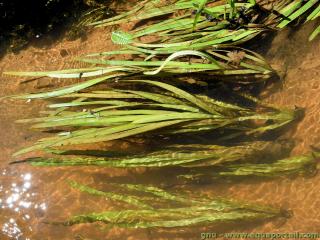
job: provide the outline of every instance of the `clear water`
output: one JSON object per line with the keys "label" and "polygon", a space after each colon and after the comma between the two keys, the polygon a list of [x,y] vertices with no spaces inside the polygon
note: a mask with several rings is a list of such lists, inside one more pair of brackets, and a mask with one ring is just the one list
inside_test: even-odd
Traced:
{"label": "clear water", "polygon": [[[180,230],[175,229],[169,232],[142,230],[107,229],[102,224],[90,225],[86,224],[70,227],[48,225],[42,222],[53,220],[64,220],[71,215],[108,210],[112,207],[105,199],[84,194],[70,189],[66,182],[67,178],[103,189],[104,183],[111,177],[127,176],[130,181],[136,180],[132,171],[90,167],[64,168],[37,168],[26,165],[8,165],[12,159],[12,153],[38,139],[41,133],[28,130],[26,126],[15,124],[14,121],[22,118],[35,117],[40,109],[45,109],[42,101],[26,102],[7,100],[1,100],[0,110],[0,239],[38,240],[47,239],[60,240],[79,239],[80,235],[90,239],[200,239],[200,233],[211,230],[199,227]],[[274,68],[282,72],[286,82],[282,87],[276,86],[275,91],[271,96],[266,96],[267,101],[282,106],[298,106],[306,108],[306,117],[297,126],[286,134],[297,142],[293,154],[307,153],[312,145],[320,148],[320,46],[319,38],[311,43],[306,40],[313,26],[309,24],[293,31],[286,30],[279,33],[270,43],[266,55]],[[213,183],[209,185],[201,185],[189,186],[190,190],[206,194],[232,197],[238,199],[288,208],[294,210],[294,216],[284,223],[274,222],[249,226],[235,225],[228,229],[217,229],[221,231],[264,232],[317,232],[320,228],[320,175],[310,178],[299,177],[294,179],[285,178],[267,181],[256,181],[233,183]],[[19,71],[60,69],[78,65],[71,61],[72,57],[87,53],[111,50],[110,34],[106,34],[106,30],[96,30],[89,34],[87,40],[70,42],[63,40],[46,49],[29,48],[16,55],[9,54],[0,60],[0,72],[7,70],[15,70]],[[5,95],[44,90],[52,86],[59,86],[69,83],[66,81],[56,81],[41,79],[21,84],[21,78],[0,77],[0,97]],[[160,181],[167,176],[163,175],[144,177],[145,182],[155,177]],[[113,145],[121,149],[126,149],[127,144],[119,141]],[[136,174],[144,174],[143,169]],[[102,147],[113,147],[109,144]]]}

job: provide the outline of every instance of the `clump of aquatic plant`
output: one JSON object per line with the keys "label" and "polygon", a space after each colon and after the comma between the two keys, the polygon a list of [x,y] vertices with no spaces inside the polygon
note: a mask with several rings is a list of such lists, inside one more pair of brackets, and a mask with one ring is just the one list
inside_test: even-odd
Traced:
{"label": "clump of aquatic plant", "polygon": [[[168,13],[173,13],[178,10],[182,10],[181,16],[174,17],[157,22],[149,25],[145,24],[138,28],[130,32],[114,31],[112,35],[112,41],[117,44],[123,45],[125,50],[131,50],[138,51],[155,55],[162,54],[171,54],[175,52],[189,49],[198,50],[204,50],[219,46],[228,46],[245,42],[261,32],[259,25],[251,29],[246,29],[231,25],[236,24],[237,9],[249,9],[254,5],[250,3],[237,3],[231,4],[220,1],[219,4],[215,4],[211,7],[205,7],[206,2],[211,3],[215,1],[175,1],[159,8],[156,7],[154,1],[148,1],[147,5],[137,7],[133,12],[140,11],[141,16],[130,16],[135,20],[143,20],[158,16],[167,16]],[[123,22],[125,18],[131,17],[126,14],[105,21],[97,22],[98,26],[114,25]],[[157,39],[149,43],[139,39],[148,36],[155,36]]]}
{"label": "clump of aquatic plant", "polygon": [[266,177],[283,176],[300,173],[306,173],[315,172],[316,168],[317,161],[319,157],[314,153],[305,155],[295,156],[279,160],[272,163],[250,164],[233,164],[229,165],[222,171],[217,174],[220,176],[261,176]]}
{"label": "clump of aquatic plant", "polygon": [[[33,128],[40,129],[65,129],[56,136],[40,140],[33,146],[19,152],[18,154],[50,148],[64,147],[72,145],[98,143],[135,136],[164,135],[180,135],[186,133],[215,132],[222,134],[220,137],[231,139],[241,136],[257,136],[273,130],[282,128],[301,116],[301,110],[278,109],[262,105],[258,108],[242,106],[224,102],[199,94],[192,94],[169,84],[162,82],[147,80],[122,80],[130,85],[124,88],[116,88],[105,90],[94,90],[90,92],[76,93],[62,96],[69,101],[51,104],[48,106],[56,111],[44,117],[18,121],[22,123],[34,123]],[[146,91],[138,90],[131,90],[134,85],[139,86],[150,86]],[[46,96],[45,92],[40,96]]]}
{"label": "clump of aquatic plant", "polygon": [[[136,57],[139,57],[140,53],[136,51],[116,51],[89,55],[78,60],[95,65],[87,68],[77,69],[69,69],[57,71],[43,72],[5,72],[5,74],[10,75],[30,77],[43,77],[73,79],[76,78],[86,79],[86,81],[46,93],[30,94],[17,97],[26,99],[47,98],[61,96],[83,90],[92,86],[106,82],[120,81],[126,77],[144,78],[150,76],[154,76],[159,77],[164,76],[169,79],[171,74],[175,80],[179,80],[178,74],[192,74],[201,73],[205,75],[204,81],[216,81],[216,77],[228,76],[233,77],[227,80],[239,83],[255,83],[259,81],[264,80],[272,74],[272,70],[261,56],[250,51],[238,49],[234,51],[228,50],[200,52],[191,50],[179,51],[167,57],[160,59],[151,58],[143,61],[135,60],[107,60],[103,58],[106,55],[131,54]],[[236,78],[233,76],[243,76],[243,78]]]}
{"label": "clump of aquatic plant", "polygon": [[[236,48],[232,50],[206,51],[185,50],[179,51],[179,47],[176,47],[176,51],[168,56],[156,57],[157,51],[141,52],[138,48],[137,50],[104,52],[95,54],[91,54],[86,57],[79,58],[78,60],[88,63],[106,66],[115,66],[120,67],[129,66],[133,69],[129,73],[142,73],[145,75],[173,74],[182,73],[204,73],[209,76],[212,75],[224,76],[233,75],[248,75],[252,74],[261,75],[271,75],[272,70],[263,57],[256,53],[244,49]],[[106,60],[105,56],[114,56],[118,57],[122,54],[130,54],[136,57],[146,57],[146,59],[140,61],[136,60]],[[146,55],[148,54],[153,54],[150,56]]]}
{"label": "clump of aquatic plant", "polygon": [[[286,0],[278,1],[274,6],[265,6],[253,0],[247,2],[227,1],[201,1],[183,0],[172,1],[159,6],[158,0],[144,1],[131,11],[106,20],[96,22],[92,24],[99,27],[120,24],[129,21],[141,21],[150,19],[161,16],[167,18],[168,14],[179,13],[167,19],[161,19],[150,24],[143,24],[139,27],[126,33],[121,31],[114,31],[112,37],[113,42],[124,46],[124,50],[132,49],[153,54],[169,54],[179,50],[193,49],[194,50],[203,50],[214,47],[219,48],[242,43],[247,41],[264,32],[273,29],[281,29],[298,18],[305,18],[305,21],[311,21],[316,19],[319,15],[320,4],[317,0],[300,1],[290,0]],[[319,27],[310,35],[310,40],[315,38],[319,31]],[[153,41],[140,39],[147,36],[153,36]]]}
{"label": "clump of aquatic plant", "polygon": [[57,222],[54,224],[63,224],[68,226],[76,224],[100,222],[114,227],[129,228],[170,228],[229,223],[241,221],[271,220],[277,218],[287,218],[290,216],[289,212],[280,208],[244,203],[234,201],[221,198],[213,198],[205,196],[201,197],[188,196],[180,193],[178,194],[171,193],[157,187],[151,186],[128,184],[109,184],[122,193],[106,192],[99,190],[74,182],[69,183],[74,188],[92,195],[100,196],[112,201],[117,204],[121,203],[118,209],[97,213],[92,213],[75,216],[62,223]]}
{"label": "clump of aquatic plant", "polygon": [[266,177],[270,178],[291,176],[302,174],[312,174],[316,172],[318,161],[320,154],[316,152],[304,155],[289,157],[281,159],[291,147],[285,145],[279,146],[280,143],[262,142],[255,142],[232,147],[217,146],[213,145],[208,146],[204,145],[175,145],[166,147],[166,150],[162,150],[153,152],[146,152],[142,154],[135,154],[127,156],[109,157],[85,156],[68,155],[71,154],[84,154],[85,152],[79,151],[78,153],[65,151],[50,150],[46,151],[56,155],[53,157],[44,157],[30,158],[26,160],[34,166],[88,166],[92,165],[97,166],[121,168],[135,168],[139,167],[158,168],[173,166],[179,166],[187,169],[188,174],[178,174],[177,178],[188,180],[196,181],[232,178],[259,177]]}
{"label": "clump of aquatic plant", "polygon": [[[280,12],[285,16],[285,18],[281,20],[277,26],[277,28],[283,28],[293,21],[297,19],[302,17],[306,13],[308,13],[306,18],[305,18],[304,22],[313,21],[320,17],[320,4],[318,0],[310,0],[305,2],[301,1],[290,1],[286,5],[282,2],[282,8]],[[316,38],[316,37],[320,32],[320,24],[312,33],[309,38],[310,41]]]}
{"label": "clump of aquatic plant", "polygon": [[301,155],[270,161],[264,161],[252,163],[248,162],[236,163],[227,163],[220,167],[196,169],[192,169],[189,174],[184,174],[178,175],[178,178],[183,179],[188,181],[193,181],[197,182],[220,179],[225,179],[252,177],[261,177],[266,178],[283,177],[299,175],[314,175],[317,170],[317,165],[319,161],[319,152],[314,152],[309,154]]}
{"label": "clump of aquatic plant", "polygon": [[286,143],[282,141],[272,142],[257,141],[252,143],[242,143],[242,145],[234,146],[202,145],[198,144],[176,145],[169,145],[165,147],[165,150],[160,150],[145,152],[141,154],[132,154],[125,156],[120,156],[100,157],[94,156],[75,156],[71,157],[70,155],[85,155],[85,151],[74,152],[62,151],[48,151],[60,157],[52,158],[37,158],[29,159],[29,162],[36,166],[56,166],[93,165],[109,167],[127,168],[144,167],[156,167],[179,166],[190,168],[217,166],[222,166],[227,165],[233,162],[262,162],[283,156],[291,150],[292,146],[291,142]]}

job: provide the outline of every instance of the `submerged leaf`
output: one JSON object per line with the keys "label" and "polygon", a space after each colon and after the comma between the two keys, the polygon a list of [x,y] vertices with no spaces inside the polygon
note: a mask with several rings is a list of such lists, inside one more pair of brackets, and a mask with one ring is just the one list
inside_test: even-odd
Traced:
{"label": "submerged leaf", "polygon": [[198,24],[199,17],[200,17],[202,12],[205,7],[205,6],[208,1],[209,0],[200,0],[200,3],[198,5],[194,21],[193,26],[193,31],[195,30],[196,26],[197,22]]}
{"label": "submerged leaf", "polygon": [[90,194],[93,195],[102,196],[111,199],[111,200],[124,202],[131,205],[131,206],[135,206],[141,208],[148,209],[152,209],[154,208],[140,201],[139,199],[132,196],[122,195],[100,191],[78,183],[73,181],[69,181],[69,185],[73,188],[80,190],[81,192],[85,192]]}
{"label": "submerged leaf", "polygon": [[38,158],[30,160],[33,165],[40,166],[62,166],[85,165],[96,165],[100,166],[124,168],[141,167],[154,167],[177,166],[192,168],[198,167],[223,166],[232,162],[250,162],[258,160],[262,164],[266,159],[270,161],[281,156],[285,156],[284,153],[288,153],[292,146],[292,144],[285,144],[282,142],[277,143],[267,142],[255,142],[237,146],[229,146],[229,147],[213,145],[198,145],[194,144],[184,145],[176,145],[168,146],[168,150],[162,150],[151,152],[146,152],[142,154],[110,158],[96,157],[91,156],[85,157],[67,157],[52,159]]}
{"label": "submerged leaf", "polygon": [[[158,202],[158,197],[165,201],[176,201],[177,206],[173,207],[166,204],[167,208],[159,207],[152,209],[123,209],[75,216],[61,224],[68,226],[76,224],[100,222],[114,226],[125,228],[155,228],[160,227],[164,228],[181,227],[204,225],[215,223],[226,223],[240,221],[265,220],[277,217],[288,217],[287,211],[277,208],[242,203],[219,198],[214,199],[210,198],[197,198],[190,196],[172,194],[161,189],[150,186],[145,186],[129,184],[111,184],[117,189],[127,189],[137,191],[140,199],[144,199],[146,194],[150,193],[156,196],[147,199],[154,202]],[[55,224],[60,224],[56,222]]]}
{"label": "submerged leaf", "polygon": [[[233,138],[242,135],[257,135],[286,126],[298,118],[300,110],[276,109],[270,108],[261,113],[257,114],[254,109],[247,108],[223,102],[200,95],[194,95],[172,85],[162,82],[147,80],[124,80],[124,84],[137,85],[143,84],[152,88],[146,91],[124,90],[113,89],[108,91],[95,91],[91,93],[74,94],[75,97],[84,96],[88,97],[97,96],[96,94],[103,94],[103,100],[90,100],[74,101],[49,105],[53,108],[62,109],[59,115],[19,121],[27,123],[31,122],[35,123],[34,128],[48,128],[67,127],[71,128],[67,136],[58,135],[54,137],[41,140],[33,146],[19,151],[16,155],[49,148],[65,147],[71,145],[95,143],[114,140],[144,134],[144,135],[161,134],[154,130],[161,130],[163,134],[193,133],[206,131],[223,130],[234,130],[236,135],[229,135],[224,137]],[[81,108],[78,112],[64,112],[65,107]],[[89,112],[84,112],[81,107],[96,106]],[[88,127],[88,129],[76,129],[80,127]],[[255,124],[254,121],[261,121],[261,124]],[[175,164],[182,164],[180,160]],[[117,96],[122,100],[116,100]]]}
{"label": "submerged leaf", "polygon": [[119,31],[115,31],[117,32],[112,32],[112,34],[111,39],[113,43],[121,45],[125,45],[129,44],[133,42],[133,38],[131,34],[125,32]]}

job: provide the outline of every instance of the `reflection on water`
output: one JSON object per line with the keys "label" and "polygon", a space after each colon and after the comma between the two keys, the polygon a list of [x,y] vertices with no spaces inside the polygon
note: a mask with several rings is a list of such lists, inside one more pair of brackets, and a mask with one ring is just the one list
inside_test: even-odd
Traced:
{"label": "reflection on water", "polygon": [[[9,237],[10,239],[25,240],[29,240],[30,238],[24,236],[25,231],[32,232],[32,228],[29,223],[32,219],[32,215],[36,212],[43,214],[47,208],[47,204],[43,202],[37,202],[36,199],[37,193],[32,191],[32,173],[27,173],[21,174],[18,178],[16,177],[10,176],[9,172],[5,169],[1,172],[0,180],[1,178],[0,193],[0,210],[1,216],[4,216],[1,223],[2,223],[1,231],[3,235]],[[27,229],[22,229],[21,226],[28,226]],[[12,184],[5,184],[9,180]],[[18,218],[14,218],[15,215]]]}

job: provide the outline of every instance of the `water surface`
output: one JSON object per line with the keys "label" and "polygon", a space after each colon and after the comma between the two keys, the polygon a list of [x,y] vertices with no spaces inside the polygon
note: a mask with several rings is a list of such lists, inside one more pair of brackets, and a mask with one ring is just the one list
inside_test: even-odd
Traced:
{"label": "water surface", "polygon": [[[200,235],[205,229],[196,227],[191,229],[169,231],[169,233],[145,230],[106,229],[103,225],[91,225],[85,224],[71,227],[55,226],[42,223],[51,220],[65,220],[70,215],[96,211],[104,211],[113,207],[103,198],[90,196],[70,189],[66,183],[67,179],[77,180],[85,184],[102,188],[109,177],[126,176],[129,171],[90,167],[64,168],[36,168],[24,164],[18,165],[8,165],[13,159],[12,154],[19,149],[28,145],[43,135],[41,133],[28,130],[26,126],[14,124],[14,121],[21,118],[36,117],[40,109],[45,109],[42,101],[27,102],[6,99],[1,102],[0,111],[0,239],[38,240],[49,239],[59,239],[64,240],[77,239],[80,235],[90,239],[200,239]],[[306,108],[306,116],[297,127],[288,132],[287,136],[295,140],[297,144],[292,154],[300,154],[310,151],[310,144],[320,148],[320,46],[319,38],[311,43],[306,40],[313,26],[309,24],[299,29],[282,31],[271,42],[270,48],[266,55],[275,69],[282,71],[284,80],[284,84],[281,89],[279,85],[270,97],[265,93],[267,101],[282,106],[297,106]],[[310,178],[300,177],[292,179],[278,179],[264,182],[258,181],[242,182],[234,184],[223,183],[200,186],[190,186],[190,190],[215,195],[232,197],[259,203],[285,207],[294,210],[294,216],[285,223],[272,222],[255,226],[235,226],[234,230],[249,232],[317,232],[320,228],[320,175]],[[106,30],[99,29],[90,33],[85,41],[78,40],[71,42],[63,40],[46,49],[39,49],[31,47],[22,51],[18,54],[8,54],[0,62],[0,72],[7,70],[31,71],[44,70],[55,70],[79,65],[72,61],[72,57],[84,54],[115,49],[110,40],[110,33],[106,34]],[[0,82],[0,97],[25,92],[43,91],[53,86],[61,86],[71,82],[59,80],[40,79],[23,83],[21,78],[9,78],[1,75]],[[119,141],[116,147],[125,149],[127,144]],[[130,180],[134,179],[131,174]]]}

